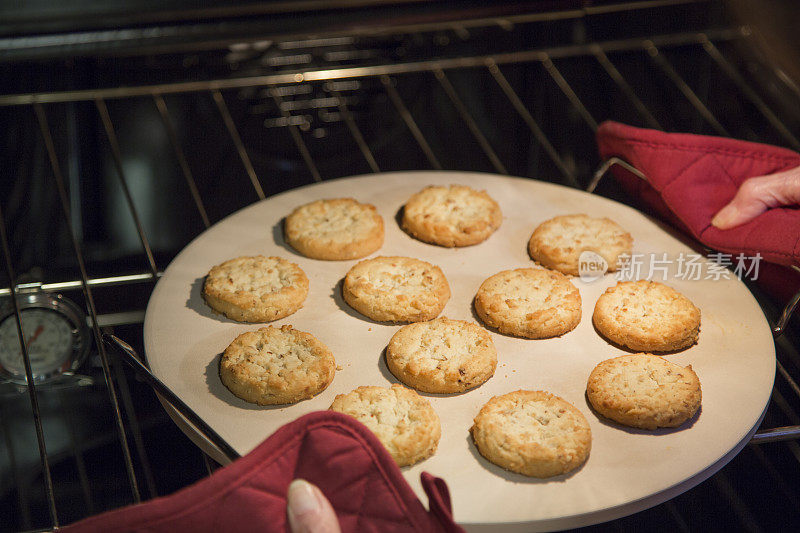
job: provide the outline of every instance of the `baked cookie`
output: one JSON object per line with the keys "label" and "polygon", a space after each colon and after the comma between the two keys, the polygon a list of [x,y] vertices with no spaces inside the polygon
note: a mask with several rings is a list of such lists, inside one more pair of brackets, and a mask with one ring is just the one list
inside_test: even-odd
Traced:
{"label": "baked cookie", "polygon": [[441,434],[440,420],[428,401],[413,391],[394,383],[390,388],[371,386],[361,386],[347,394],[337,395],[329,409],[352,416],[365,425],[374,433],[400,466],[410,465],[430,457],[436,450]]}
{"label": "baked cookie", "polygon": [[287,316],[299,310],[307,296],[309,285],[308,278],[298,265],[278,257],[267,257],[259,255],[252,257],[238,257],[213,267],[205,279],[203,295],[209,306],[231,319],[243,322],[264,322],[276,320]]}
{"label": "baked cookie", "polygon": [[219,372],[223,384],[234,394],[243,400],[261,405],[288,404],[311,398],[325,389],[333,380],[336,364],[333,356],[328,348],[311,334],[296,330],[289,325],[284,325],[279,328],[269,326],[239,335],[227,348],[220,359]]}
{"label": "baked cookie", "polygon": [[601,255],[608,265],[608,272],[617,270],[620,255],[631,255],[633,239],[630,234],[609,218],[592,218],[584,214],[575,214],[555,217],[540,224],[534,231],[529,241],[528,250],[531,258],[546,267],[571,275],[579,276],[579,259],[582,252],[591,251]]}
{"label": "baked cookie", "polygon": [[535,339],[560,336],[574,329],[581,320],[581,298],[578,290],[567,277],[558,272],[542,269],[524,268],[503,271],[490,277],[483,282],[477,292],[474,302],[476,312],[485,324],[505,334]]}
{"label": "baked cookie", "polygon": [[343,297],[351,307],[366,316],[377,321],[402,322],[414,322],[428,320],[436,317],[442,310],[450,297],[450,288],[442,271],[439,267],[418,259],[403,257],[377,257],[361,261],[353,266],[345,277],[343,285]]}
{"label": "baked cookie", "polygon": [[491,378],[497,365],[497,353],[489,333],[474,323],[441,317],[430,321],[406,325],[396,332],[389,343],[386,352],[386,360],[389,370],[401,381],[407,385],[421,391],[435,393],[451,393],[462,392],[479,385]]}
{"label": "baked cookie", "polygon": [[304,256],[315,259],[330,260],[350,260],[364,257],[380,249],[384,241],[384,222],[373,205],[360,203],[351,198],[320,200],[306,204],[295,209],[286,219],[284,228],[287,243]]}
{"label": "baked cookie", "polygon": [[701,406],[701,389],[699,379],[690,366],[683,367],[651,354],[640,353],[612,358],[598,364],[590,374],[587,386],[587,396],[594,409],[603,416],[628,426],[646,429],[655,429],[659,427],[677,427],[693,416]]}
{"label": "baked cookie", "polygon": [[486,403],[475,418],[471,431],[475,443],[481,455],[493,463],[506,469],[528,476],[543,478],[570,472],[584,463],[589,455],[591,447],[591,430],[585,417],[578,409],[564,400],[547,392],[518,390],[501,396],[495,396]]}
{"label": "baked cookie", "polygon": [[598,332],[614,343],[639,351],[672,351],[685,348],[695,343],[698,338],[701,318],[700,311],[689,299],[670,287],[657,282],[642,280],[629,282],[621,282],[605,291],[597,301],[593,315],[593,322]]}
{"label": "baked cookie", "polygon": [[473,245],[484,241],[502,224],[502,215],[499,205],[484,191],[477,191],[461,184],[449,186],[430,186],[413,195],[404,206],[402,221],[402,228],[412,236],[425,242],[447,247],[460,247]]}

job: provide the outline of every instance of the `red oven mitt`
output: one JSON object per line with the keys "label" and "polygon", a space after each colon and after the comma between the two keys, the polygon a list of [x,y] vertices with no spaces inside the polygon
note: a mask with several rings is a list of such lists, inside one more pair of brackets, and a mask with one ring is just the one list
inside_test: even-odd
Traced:
{"label": "red oven mitt", "polygon": [[313,412],[282,427],[250,453],[207,478],[174,494],[89,518],[62,529],[66,532],[142,531],[170,533],[189,531],[196,533],[208,531],[264,532],[289,531],[286,513],[286,495],[289,483],[295,478],[302,478],[318,486],[330,501],[337,514],[343,532],[463,532],[452,520],[449,493],[444,481],[427,473],[422,474],[422,485],[429,498],[430,512],[426,510],[404,478],[396,463],[371,431],[351,417],[335,412]]}
{"label": "red oven mitt", "polygon": [[[600,155],[603,160],[617,156],[634,166],[648,178],[646,182],[618,165],[611,170],[627,192],[644,203],[650,213],[660,217],[714,250],[751,257],[760,253],[764,260],[779,265],[800,265],[800,210],[796,206],[770,209],[750,222],[732,229],[721,230],[711,225],[711,219],[719,210],[730,202],[743,182],[748,178],[777,172],[800,166],[800,154],[790,150],[768,145],[725,138],[642,129],[608,121],[601,124],[596,134]],[[773,276],[775,295],[783,299],[788,298],[786,276],[800,279],[791,269],[763,265],[762,272],[767,284]]]}

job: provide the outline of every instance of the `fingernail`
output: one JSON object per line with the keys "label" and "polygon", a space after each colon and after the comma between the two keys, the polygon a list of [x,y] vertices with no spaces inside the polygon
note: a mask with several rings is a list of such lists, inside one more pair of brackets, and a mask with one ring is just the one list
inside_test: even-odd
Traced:
{"label": "fingernail", "polygon": [[301,479],[296,479],[290,483],[287,494],[287,511],[291,523],[298,519],[303,515],[321,510],[320,502],[316,496],[312,485],[306,481]]}
{"label": "fingernail", "polygon": [[711,220],[711,224],[719,229],[726,229],[731,226],[732,221],[736,216],[738,210],[734,207],[729,205],[720,210]]}

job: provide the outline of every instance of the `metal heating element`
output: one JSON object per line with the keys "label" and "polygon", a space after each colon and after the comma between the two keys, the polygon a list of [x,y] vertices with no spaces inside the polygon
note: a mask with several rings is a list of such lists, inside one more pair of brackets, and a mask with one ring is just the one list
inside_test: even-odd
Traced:
{"label": "metal heating element", "polygon": [[[148,386],[125,372],[103,339],[110,332],[135,345],[141,342],[142,306],[170,257],[152,244],[152,225],[141,212],[142,195],[136,191],[115,111],[125,102],[148,107],[160,120],[158,136],[166,139],[182,180],[168,193],[193,206],[199,231],[241,206],[288,188],[350,174],[409,169],[472,169],[549,179],[569,186],[616,195],[611,180],[599,180],[614,163],[638,172],[619,159],[601,163],[593,153],[592,136],[601,120],[618,117],[612,109],[624,108],[626,122],[658,129],[675,128],[773,143],[799,150],[798,118],[783,111],[797,105],[800,92],[787,78],[779,78],[766,88],[753,81],[759,75],[742,55],[748,44],[748,28],[728,26],[706,30],[609,39],[575,38],[573,43],[483,54],[444,54],[440,57],[383,60],[387,49],[354,37],[308,38],[282,42],[249,42],[228,47],[226,59],[231,74],[211,79],[52,92],[0,95],[3,119],[35,121],[39,137],[25,142],[43,144],[50,189],[56,192],[59,228],[73,254],[76,276],[62,281],[20,279],[12,235],[14,225],[0,203],[0,237],[8,286],[0,290],[12,302],[19,339],[28,339],[32,332],[24,331],[17,298],[32,292],[65,293],[83,300],[94,343],[91,361],[102,378],[93,384],[74,382],[40,385],[34,381],[26,342],[20,341],[28,383],[0,392],[0,416],[6,447],[0,469],[14,479],[1,481],[0,530],[50,529],[109,508],[154,497],[164,489],[151,460],[157,448],[170,445],[150,434],[152,428],[171,425],[150,399],[148,415],[136,414]],[[667,530],[718,527],[768,530],[798,520],[800,465],[800,397],[797,334],[789,325],[800,293],[781,312],[752,286],[774,326],[778,356],[776,384],[764,424],[740,456],[708,481],[663,505],[595,528],[658,527]],[[64,107],[73,104],[94,107],[94,114],[77,115],[98,125],[103,137],[94,142],[107,153],[116,188],[138,241],[138,256],[111,272],[93,275],[76,210],[85,212],[93,206],[75,202],[76,188],[65,165]],[[217,137],[236,165],[225,170],[239,179],[235,203],[195,177],[205,172],[192,145],[209,132],[189,128],[180,116],[192,100],[216,111]],[[395,32],[432,39],[465,40],[485,28],[513,34],[556,20],[577,24],[608,13],[598,9],[523,15],[447,24],[443,27],[403,27]],[[114,429],[106,441],[80,431],[83,413],[59,403],[77,390],[103,389]],[[273,144],[293,146],[303,167],[290,169],[297,181],[280,182],[288,170],[267,165],[259,154]],[[12,438],[20,423],[36,435],[26,446],[38,448],[38,464],[20,462],[20,444]],[[105,489],[97,486],[91,468],[102,468],[126,481],[109,490],[118,498],[99,496]],[[116,291],[145,295],[129,308],[117,309],[99,303]],[[512,153],[502,138],[510,133],[527,138],[525,160]],[[358,155],[359,161],[331,162],[327,145]],[[503,106],[512,126],[497,126],[488,111]],[[53,411],[66,429],[67,445],[48,435],[57,425]],[[403,125],[386,140],[380,130],[389,123]],[[199,473],[167,485],[171,491],[196,478]],[[456,144],[443,137],[455,129],[464,132]],[[677,108],[663,104],[662,92],[672,93]],[[399,161],[385,156],[394,149],[410,156]],[[184,440],[177,443],[186,453],[202,457]],[[97,459],[96,449],[111,443],[113,450]],[[68,495],[66,487],[79,487],[78,496]],[[253,122],[261,133],[253,139]],[[8,175],[23,176],[16,168]]]}

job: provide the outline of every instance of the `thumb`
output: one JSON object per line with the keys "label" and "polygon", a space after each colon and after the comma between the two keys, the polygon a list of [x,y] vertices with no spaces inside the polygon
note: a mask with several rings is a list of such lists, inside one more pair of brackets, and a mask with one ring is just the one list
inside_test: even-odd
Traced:
{"label": "thumb", "polygon": [[303,479],[295,479],[289,486],[287,494],[287,512],[291,533],[340,533],[339,523],[334,510],[319,488]]}
{"label": "thumb", "polygon": [[795,205],[800,203],[800,166],[789,170],[769,175],[750,178],[743,182],[733,199],[714,216],[711,222],[714,226],[720,229],[729,229],[749,222],[770,208],[788,205]]}

